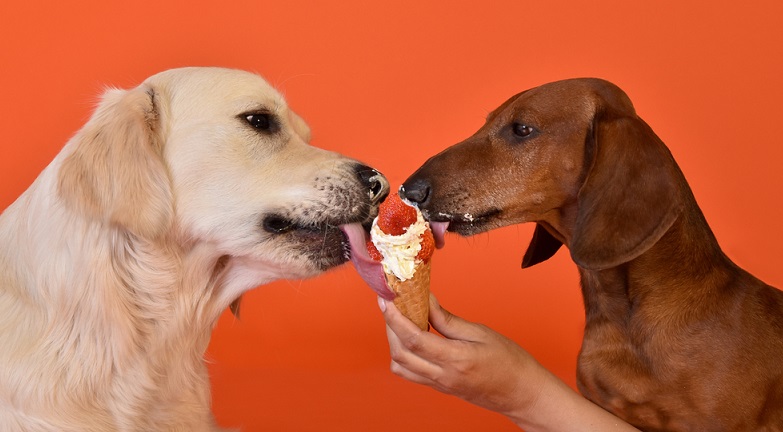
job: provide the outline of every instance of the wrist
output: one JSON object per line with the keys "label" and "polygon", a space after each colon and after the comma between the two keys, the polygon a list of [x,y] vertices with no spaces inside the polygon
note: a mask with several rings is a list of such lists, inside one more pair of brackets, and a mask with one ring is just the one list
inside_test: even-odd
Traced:
{"label": "wrist", "polygon": [[506,411],[501,413],[513,422],[527,431],[544,430],[539,428],[548,414],[541,409],[546,407],[547,399],[552,397],[552,387],[557,385],[558,379],[539,363],[535,362],[529,367],[530,371],[523,376],[518,377],[513,405]]}
{"label": "wrist", "polygon": [[516,411],[507,416],[517,425],[527,432],[542,432],[572,430],[591,431],[638,431],[636,429],[597,405],[594,404],[575,391],[554,375],[546,371],[548,378],[544,380],[537,392],[535,399],[523,410]]}

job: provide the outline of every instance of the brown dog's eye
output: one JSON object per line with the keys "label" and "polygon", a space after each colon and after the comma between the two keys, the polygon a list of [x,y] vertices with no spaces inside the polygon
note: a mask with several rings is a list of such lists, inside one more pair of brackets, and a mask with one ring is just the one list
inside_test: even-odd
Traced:
{"label": "brown dog's eye", "polygon": [[517,137],[522,138],[528,137],[530,135],[534,132],[534,128],[531,127],[524,124],[518,123],[513,123],[513,132]]}

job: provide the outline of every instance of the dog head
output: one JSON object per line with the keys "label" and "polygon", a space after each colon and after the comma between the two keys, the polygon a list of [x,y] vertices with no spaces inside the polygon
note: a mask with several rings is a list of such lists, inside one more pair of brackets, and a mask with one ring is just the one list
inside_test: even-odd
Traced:
{"label": "dog head", "polygon": [[402,185],[406,198],[417,203],[430,221],[448,223],[448,230],[464,235],[471,235],[507,225],[528,222],[537,222],[536,231],[523,261],[523,267],[531,266],[552,256],[564,242],[569,247],[574,261],[582,267],[592,269],[609,268],[630,260],[644,252],[666,232],[678,215],[682,200],[678,183],[685,182],[667,148],[638,116],[626,94],[611,83],[597,79],[574,79],[547,84],[515,95],[490,114],[484,126],[471,137],[431,158]]}
{"label": "dog head", "polygon": [[283,97],[257,74],[218,68],[186,68],[167,71],[151,77],[134,90],[108,90],[90,121],[68,145],[59,174],[59,193],[72,210],[150,242],[166,237],[184,245],[207,244],[217,256],[228,258],[234,268],[233,277],[250,287],[279,278],[305,278],[347,261],[349,248],[340,225],[370,222],[390,187],[382,174],[356,161],[309,145],[310,131],[305,122],[288,107]]}

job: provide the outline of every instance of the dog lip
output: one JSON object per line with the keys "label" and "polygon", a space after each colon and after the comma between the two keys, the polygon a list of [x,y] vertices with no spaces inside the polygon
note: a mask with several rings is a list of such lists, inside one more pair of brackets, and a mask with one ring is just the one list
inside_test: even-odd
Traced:
{"label": "dog lip", "polygon": [[283,234],[298,228],[296,222],[291,219],[285,217],[277,214],[267,214],[262,220],[261,224],[264,230],[272,234]]}
{"label": "dog lip", "polygon": [[444,231],[453,232],[467,236],[479,233],[485,231],[484,227],[492,221],[503,212],[499,209],[491,209],[476,215],[470,212],[458,213],[449,213],[440,211],[436,212],[430,212],[428,219],[433,226]]}
{"label": "dog lip", "polygon": [[428,210],[422,209],[422,213],[424,218],[429,222],[449,222],[454,220],[454,216],[450,214],[446,213],[438,212],[434,214]]}
{"label": "dog lip", "polygon": [[342,226],[354,223],[361,223],[369,233],[369,228],[372,223],[372,219],[366,220],[367,219],[357,220],[350,219],[340,220],[335,219],[313,220],[307,221],[295,218],[288,217],[278,213],[269,213],[261,218],[260,227],[265,231],[274,235],[281,235],[297,231],[302,232],[315,232],[320,233],[333,230],[338,230]]}
{"label": "dog lip", "polygon": [[483,212],[477,215],[471,212],[455,213],[457,212],[447,212],[427,210],[423,210],[424,218],[431,222],[446,222],[452,225],[457,225],[466,224],[468,225],[484,223],[500,214],[502,210],[494,208]]}
{"label": "dog lip", "polygon": [[448,231],[455,232],[462,235],[471,235],[481,231],[481,227],[491,220],[494,216],[498,215],[501,211],[497,209],[492,209],[477,216],[467,212],[460,214],[437,211],[429,211],[423,210],[423,214],[430,224],[435,241],[435,246],[438,250],[445,246],[445,233]]}

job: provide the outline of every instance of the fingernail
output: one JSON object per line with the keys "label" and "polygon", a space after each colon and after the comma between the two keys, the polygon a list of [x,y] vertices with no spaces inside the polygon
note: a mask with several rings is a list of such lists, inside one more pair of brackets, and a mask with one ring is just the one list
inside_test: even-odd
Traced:
{"label": "fingernail", "polygon": [[381,311],[384,312],[386,311],[386,303],[384,299],[380,297],[378,297],[378,304]]}

